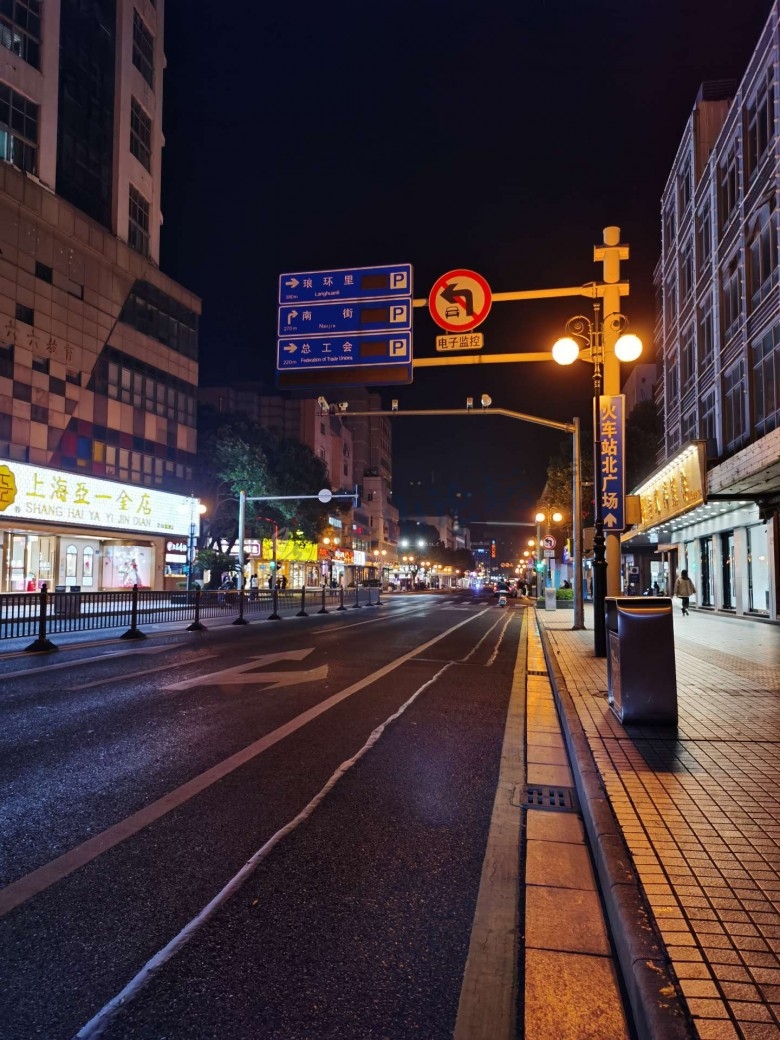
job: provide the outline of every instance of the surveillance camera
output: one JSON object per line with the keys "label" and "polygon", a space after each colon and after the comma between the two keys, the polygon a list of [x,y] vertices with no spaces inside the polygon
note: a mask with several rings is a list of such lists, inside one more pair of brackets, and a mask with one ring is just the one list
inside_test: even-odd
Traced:
{"label": "surveillance camera", "polygon": [[317,403],[321,409],[326,410],[328,407],[328,401],[322,396],[317,397]]}
{"label": "surveillance camera", "polygon": [[466,400],[466,409],[472,409],[473,407],[473,397],[467,397]]}
{"label": "surveillance camera", "polygon": [[338,407],[339,411],[343,413],[347,411],[349,406],[349,402],[339,402]]}
{"label": "surveillance camera", "polygon": [[399,403],[397,399],[392,399],[391,402],[391,409],[393,412],[397,412]]}
{"label": "surveillance camera", "polygon": [[492,404],[492,398],[487,394],[483,394],[481,397],[481,404],[483,408],[489,408]]}

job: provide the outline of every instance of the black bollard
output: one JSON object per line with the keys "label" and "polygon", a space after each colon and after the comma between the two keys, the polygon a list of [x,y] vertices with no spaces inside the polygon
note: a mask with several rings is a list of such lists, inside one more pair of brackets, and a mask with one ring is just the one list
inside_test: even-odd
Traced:
{"label": "black bollard", "polygon": [[355,602],[352,607],[352,609],[360,608],[362,606],[359,602],[359,584],[356,580],[355,585]]}
{"label": "black bollard", "polygon": [[343,586],[340,586],[339,591],[339,605],[337,609],[338,611],[342,611],[346,610],[344,603],[344,591]]}
{"label": "black bollard", "polygon": [[46,631],[47,601],[47,586],[45,582],[41,588],[39,599],[39,621],[38,636],[36,640],[24,649],[30,652],[46,652],[58,649],[59,648],[47,638]]}
{"label": "black bollard", "polygon": [[118,638],[125,639],[142,640],[147,638],[145,634],[138,629],[138,585],[134,584],[132,588],[131,611],[131,625],[129,629]]}
{"label": "black bollard", "polygon": [[272,593],[272,613],[269,615],[268,620],[280,620],[281,618],[278,612],[278,592],[275,584]]}
{"label": "black bollard", "polygon": [[239,616],[231,624],[241,626],[249,624],[249,621],[244,617],[245,595],[243,586],[238,590],[239,608]]}
{"label": "black bollard", "polygon": [[188,631],[206,631],[207,629],[205,625],[200,622],[200,604],[201,590],[199,586],[195,590],[195,605],[194,620],[187,628]]}
{"label": "black bollard", "polygon": [[308,615],[305,609],[305,601],[306,591],[305,586],[302,586],[301,593],[301,608],[296,617],[307,617]]}
{"label": "black bollard", "polygon": [[321,590],[322,592],[322,604],[318,614],[327,614],[328,612],[325,605],[326,601],[326,590],[324,585]]}

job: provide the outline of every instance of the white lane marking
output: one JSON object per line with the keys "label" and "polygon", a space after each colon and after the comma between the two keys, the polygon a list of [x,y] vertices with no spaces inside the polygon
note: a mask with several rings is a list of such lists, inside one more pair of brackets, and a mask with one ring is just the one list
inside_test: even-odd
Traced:
{"label": "white lane marking", "polygon": [[350,624],[341,624],[338,629],[332,628],[322,628],[318,630],[313,630],[308,634],[313,637],[318,635],[327,634],[344,631],[346,629],[352,628],[384,621],[394,620],[400,617],[407,617],[411,615],[418,614],[422,615],[428,612],[418,607],[413,608],[396,608],[393,614],[386,614],[366,620],[357,622]]}
{"label": "white lane marking", "polygon": [[0,677],[4,680],[22,677],[37,677],[44,673],[66,669],[73,669],[86,664],[98,663],[116,659],[134,654],[139,655],[153,655],[192,644],[179,643],[152,647],[140,647],[136,649],[110,652],[93,657],[59,662],[32,669],[20,670],[15,672],[3,673]]}
{"label": "white lane marking", "polygon": [[312,652],[314,647],[255,656],[246,662],[229,668],[199,676],[162,687],[163,691],[183,690],[202,685],[237,685],[252,682],[263,682],[274,683],[278,686],[293,684],[297,681],[304,682],[318,678],[323,679],[327,677],[327,665],[303,672],[272,673],[259,671],[262,667],[281,661],[288,660],[301,661]]}
{"label": "white lane marking", "polygon": [[486,667],[490,667],[494,664],[508,627],[512,619],[512,615],[507,613],[505,623],[500,633],[489,659],[486,663]]}
{"label": "white lane marking", "polygon": [[197,663],[216,657],[216,653],[198,651],[186,658],[153,668],[104,677],[90,682],[68,687],[69,692],[80,691],[113,682],[128,681],[175,668]]}
{"label": "white lane marking", "polygon": [[498,782],[489,829],[467,959],[462,984],[453,1040],[508,1040],[516,1036],[516,1016],[518,916],[518,877],[522,809],[511,804],[514,788],[524,782],[525,715],[527,622],[522,619],[502,748]]}
{"label": "white lane marking", "polygon": [[159,969],[166,963],[213,917],[217,910],[235,894],[261,863],[281,841],[312,815],[341,778],[374,746],[388,726],[400,717],[422,692],[436,682],[454,662],[448,662],[435,675],[416,690],[398,710],[373,730],[368,739],[358,752],[339,766],[323,787],[295,817],[279,830],[247,860],[245,864],[209,903],[173,938],[146,963],[129,983],[90,1020],[76,1035],[75,1040],[93,1040],[102,1034],[120,1008],[124,1008],[136,996]]}
{"label": "white lane marking", "polygon": [[[486,631],[478,642],[474,646],[465,657],[461,659],[461,663],[468,661],[479,649],[492,633],[496,627],[500,624],[504,616],[500,615],[496,620]],[[473,615],[476,617],[480,616],[487,611],[481,611],[479,615]]]}
{"label": "white lane marking", "polygon": [[180,806],[349,697],[382,678],[473,620],[475,615],[460,622],[297,716],[280,727],[119,822],[0,890],[0,917],[70,874]]}

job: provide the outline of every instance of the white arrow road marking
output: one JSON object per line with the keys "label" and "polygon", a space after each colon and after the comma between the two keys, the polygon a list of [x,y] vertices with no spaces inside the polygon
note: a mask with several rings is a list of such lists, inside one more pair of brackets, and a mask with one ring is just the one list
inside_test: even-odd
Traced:
{"label": "white arrow road marking", "polygon": [[255,656],[243,664],[162,687],[166,691],[181,690],[203,685],[237,685],[252,682],[268,682],[276,687],[327,678],[328,665],[301,672],[260,672],[259,669],[279,661],[288,660],[300,661],[313,651],[314,647]]}

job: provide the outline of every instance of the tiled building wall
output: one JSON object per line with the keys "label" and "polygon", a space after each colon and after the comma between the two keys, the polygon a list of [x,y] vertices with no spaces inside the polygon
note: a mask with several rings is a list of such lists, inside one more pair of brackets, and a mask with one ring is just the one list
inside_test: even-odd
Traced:
{"label": "tiled building wall", "polygon": [[[200,302],[95,223],[12,167],[0,165],[0,456],[157,486],[190,478],[196,449],[195,408],[197,376],[197,318]],[[137,285],[149,286],[191,317],[193,328],[185,354],[119,319]]]}

